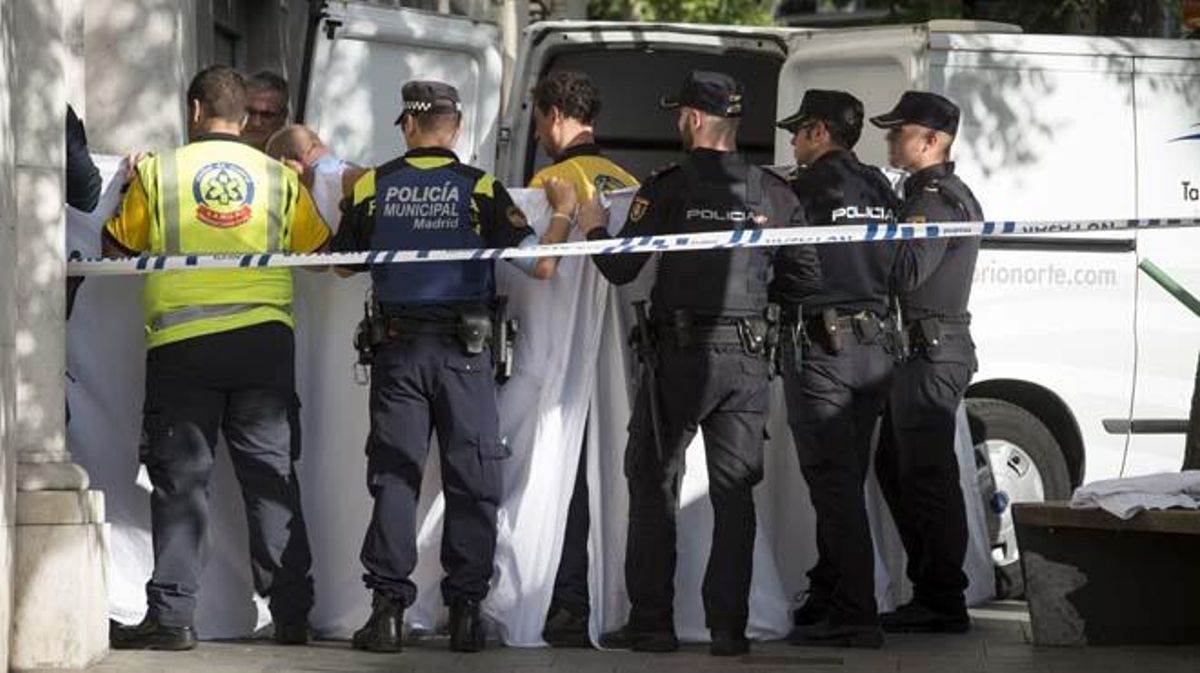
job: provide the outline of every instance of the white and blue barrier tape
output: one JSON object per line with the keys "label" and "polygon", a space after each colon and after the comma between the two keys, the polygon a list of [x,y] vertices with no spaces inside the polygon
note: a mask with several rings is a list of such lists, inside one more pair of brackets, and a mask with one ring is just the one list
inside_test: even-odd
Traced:
{"label": "white and blue barrier tape", "polygon": [[808,244],[935,239],[978,236],[988,237],[1025,236],[1047,234],[1085,233],[1166,228],[1200,227],[1200,218],[1158,218],[1153,219],[1046,221],[949,222],[920,224],[875,223],[859,225],[737,230],[584,241],[516,248],[367,251],[362,252],[298,254],[281,253],[150,256],[120,259],[84,259],[68,261],[68,276],[136,275],[169,270],[341,266],[353,265],[539,258],[782,246]]}

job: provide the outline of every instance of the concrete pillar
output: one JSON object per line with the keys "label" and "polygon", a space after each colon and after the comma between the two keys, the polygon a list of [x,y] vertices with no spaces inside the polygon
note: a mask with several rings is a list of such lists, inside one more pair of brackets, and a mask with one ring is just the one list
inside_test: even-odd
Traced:
{"label": "concrete pillar", "polygon": [[13,578],[13,549],[15,534],[15,451],[12,439],[15,406],[14,401],[15,386],[12,369],[15,347],[14,337],[15,229],[14,137],[10,121],[12,80],[10,74],[15,67],[15,58],[11,36],[11,7],[8,0],[0,0],[0,671],[8,670]]}
{"label": "concrete pillar", "polygon": [[87,471],[72,461],[65,440],[65,298],[64,123],[68,84],[82,82],[83,8],[81,0],[8,0],[17,67],[12,72],[12,126],[14,130],[16,196],[15,267],[21,269],[15,280],[15,332],[16,422],[11,435],[17,452],[16,550],[10,664],[14,670],[45,668],[85,668],[107,653],[107,537],[101,493],[89,491]]}

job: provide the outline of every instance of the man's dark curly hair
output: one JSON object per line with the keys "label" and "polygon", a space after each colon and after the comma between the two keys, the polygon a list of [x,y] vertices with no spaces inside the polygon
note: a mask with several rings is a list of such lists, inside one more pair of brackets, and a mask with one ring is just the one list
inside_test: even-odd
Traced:
{"label": "man's dark curly hair", "polygon": [[534,103],[543,114],[548,114],[552,107],[558,107],[565,116],[586,124],[592,124],[600,112],[601,104],[598,90],[586,74],[576,71],[561,70],[552,72],[541,79],[533,89]]}

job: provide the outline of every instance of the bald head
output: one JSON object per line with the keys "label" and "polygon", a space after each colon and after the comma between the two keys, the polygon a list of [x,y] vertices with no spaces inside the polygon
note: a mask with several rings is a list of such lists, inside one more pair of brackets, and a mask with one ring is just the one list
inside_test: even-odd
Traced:
{"label": "bald head", "polygon": [[298,124],[292,124],[282,128],[270,137],[266,145],[266,153],[271,157],[282,160],[287,159],[307,165],[319,158],[327,151],[325,146],[317,134],[308,127]]}

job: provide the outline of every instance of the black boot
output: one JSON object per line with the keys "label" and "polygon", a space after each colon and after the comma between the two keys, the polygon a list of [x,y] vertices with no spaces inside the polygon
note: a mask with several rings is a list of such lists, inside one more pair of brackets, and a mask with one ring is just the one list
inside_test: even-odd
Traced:
{"label": "black boot", "polygon": [[711,634],[710,652],[711,656],[726,657],[740,656],[750,653],[750,641],[745,637],[744,630],[712,629]]}
{"label": "black boot", "polygon": [[306,645],[309,641],[309,627],[306,623],[292,624],[276,623],[274,629],[274,640],[277,644],[284,645]]}
{"label": "black boot", "polygon": [[966,633],[971,629],[970,618],[965,607],[961,607],[951,610],[938,610],[915,600],[901,606],[894,611],[880,615],[880,622],[884,631],[890,633]]}
{"label": "black boot", "polygon": [[799,626],[794,629],[790,639],[792,645],[827,647],[869,648],[876,649],[882,647],[884,640],[884,633],[878,625],[871,624],[863,625],[842,624],[826,619],[809,626]]}
{"label": "black boot", "polygon": [[641,630],[627,625],[616,631],[609,632],[601,636],[600,643],[601,648],[631,650],[639,652],[666,653],[678,651],[679,643],[674,631],[668,630]]}
{"label": "black boot", "polygon": [[828,616],[829,608],[829,597],[821,593],[809,591],[804,601],[792,614],[794,626],[810,626],[824,620]]}
{"label": "black boot", "polygon": [[385,653],[400,652],[402,648],[402,631],[404,607],[400,602],[375,591],[373,598],[373,606],[372,613],[365,625],[353,634],[352,644],[355,649]]}
{"label": "black boot", "polygon": [[566,648],[591,648],[591,643],[588,630],[589,613],[586,609],[582,611],[572,610],[557,604],[552,604],[543,631],[543,639],[553,647]]}
{"label": "black boot", "polygon": [[450,607],[450,647],[453,651],[470,653],[482,651],[486,644],[486,638],[478,601],[468,599],[460,601]]}
{"label": "black boot", "polygon": [[181,651],[194,649],[197,643],[193,627],[188,626],[180,627],[165,626],[159,623],[156,618],[147,616],[140,624],[128,626],[110,620],[110,645],[115,650],[150,650]]}

